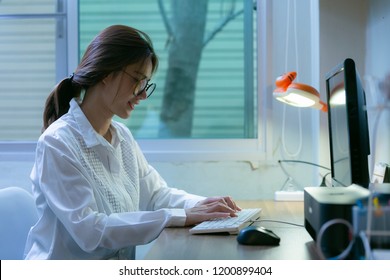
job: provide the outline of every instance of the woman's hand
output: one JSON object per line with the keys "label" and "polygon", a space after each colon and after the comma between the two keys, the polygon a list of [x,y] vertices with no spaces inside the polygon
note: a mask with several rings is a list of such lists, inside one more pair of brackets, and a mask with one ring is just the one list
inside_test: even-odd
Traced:
{"label": "woman's hand", "polygon": [[187,226],[196,224],[206,220],[217,218],[223,218],[231,216],[232,217],[236,216],[236,212],[242,209],[238,206],[236,204],[230,196],[226,196],[224,197],[210,197],[203,200],[199,202],[192,208],[185,209],[187,217],[185,225]]}

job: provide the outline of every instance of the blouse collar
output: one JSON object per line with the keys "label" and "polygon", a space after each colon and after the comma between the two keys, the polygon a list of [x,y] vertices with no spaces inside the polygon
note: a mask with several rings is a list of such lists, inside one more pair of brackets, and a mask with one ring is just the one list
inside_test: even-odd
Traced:
{"label": "blouse collar", "polygon": [[87,147],[92,147],[97,145],[112,146],[116,148],[122,140],[124,140],[123,136],[120,133],[118,129],[116,129],[117,124],[113,120],[111,123],[110,128],[109,128],[112,136],[112,140],[110,144],[103,136],[96,132],[80,107],[78,99],[73,98],[70,102],[70,108],[69,113],[72,114],[79,128],[81,135],[86,143]]}

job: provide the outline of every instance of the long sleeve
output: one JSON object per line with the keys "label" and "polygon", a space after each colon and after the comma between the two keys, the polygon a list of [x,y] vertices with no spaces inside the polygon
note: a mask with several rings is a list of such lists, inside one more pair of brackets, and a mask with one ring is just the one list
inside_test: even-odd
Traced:
{"label": "long sleeve", "polygon": [[[137,155],[138,165],[140,169],[140,209],[152,211],[153,210],[165,208],[178,208],[183,209],[193,207],[196,203],[205,198],[206,197],[191,194],[175,188],[169,187],[166,182],[161,176],[153,167],[149,165],[136,143],[135,146],[135,152]],[[173,225],[184,226],[184,220],[180,220],[183,221]]]}
{"label": "long sleeve", "polygon": [[[44,194],[44,199],[39,200],[43,203],[37,206],[42,213],[48,210],[45,205],[46,202],[58,221],[54,221],[53,225],[60,222],[82,250],[89,252],[99,249],[100,247],[111,250],[116,250],[128,246],[147,243],[157,237],[164,227],[169,226],[171,217],[182,216],[182,210],[168,209],[163,209],[155,211],[148,211],[113,213],[108,214],[103,212],[97,204],[89,176],[83,172],[83,168],[66,153],[66,147],[56,147],[40,144],[38,148],[37,159],[38,164],[33,171],[32,178],[35,186],[40,186],[35,190]],[[53,247],[54,244],[45,244],[48,246]],[[45,143],[50,143],[47,138]],[[50,169],[54,172],[46,172]],[[59,240],[51,240],[53,243]]]}
{"label": "long sleeve", "polygon": [[25,252],[27,259],[95,259],[108,258],[121,250],[150,242],[158,236],[166,226],[184,226],[185,218],[184,207],[191,207],[203,197],[194,196],[178,190],[169,188],[158,172],[148,164],[130,134],[124,134],[122,126],[116,126],[118,133],[118,144],[112,147],[92,131],[89,138],[76,132],[68,126],[77,127],[68,120],[65,126],[63,122],[53,123],[37,143],[36,161],[31,174],[33,189],[40,218],[38,222],[30,231]]}

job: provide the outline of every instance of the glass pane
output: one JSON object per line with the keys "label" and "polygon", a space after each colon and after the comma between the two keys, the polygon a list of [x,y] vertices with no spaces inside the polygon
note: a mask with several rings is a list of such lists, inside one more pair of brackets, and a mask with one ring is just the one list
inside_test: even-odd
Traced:
{"label": "glass pane", "polygon": [[54,13],[56,8],[56,2],[58,1],[52,0],[0,0],[0,14],[35,14]]}
{"label": "glass pane", "polygon": [[[0,140],[37,140],[41,132],[42,124],[42,114],[45,101],[56,81],[55,56],[55,19],[4,19],[0,18],[0,36],[1,40],[0,49],[0,96],[1,100],[0,105]],[[4,3],[0,1],[0,9]]]}
{"label": "glass pane", "polygon": [[[248,120],[245,104],[246,98],[253,102],[255,98],[256,87],[252,92],[245,94],[244,81],[244,57],[245,53],[244,38],[244,1],[199,0],[163,1],[166,19],[174,32],[169,35],[163,21],[163,12],[159,9],[158,0],[131,1],[117,0],[114,6],[111,1],[95,0],[82,0],[80,4],[80,56],[84,53],[86,47],[95,35],[107,26],[114,24],[125,24],[139,29],[149,34],[153,41],[160,63],[158,71],[153,79],[157,87],[151,98],[141,103],[129,119],[121,121],[126,124],[137,138],[157,139],[162,138],[248,138],[244,124],[248,124],[253,132],[257,126],[257,118],[250,114],[252,119]],[[205,42],[210,35],[211,40],[199,48],[193,43],[198,39]],[[249,81],[254,84],[255,73],[251,72]],[[199,26],[205,25],[204,34]],[[250,133],[251,137],[257,138],[256,133]],[[256,107],[248,110],[257,111]],[[253,45],[256,40],[254,36]],[[255,20],[255,10],[253,16]]]}
{"label": "glass pane", "polygon": [[49,0],[0,0],[0,96],[1,100],[0,107],[0,140],[36,141],[41,133],[43,108],[47,97],[56,82],[56,22],[54,13],[57,8],[57,1]]}

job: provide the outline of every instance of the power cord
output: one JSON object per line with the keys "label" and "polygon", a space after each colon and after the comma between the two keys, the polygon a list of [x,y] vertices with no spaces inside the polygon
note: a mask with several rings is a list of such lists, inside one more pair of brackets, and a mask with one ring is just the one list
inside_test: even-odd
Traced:
{"label": "power cord", "polygon": [[299,163],[315,166],[322,168],[326,170],[331,171],[331,169],[327,167],[317,164],[310,162],[299,160],[278,160],[279,163],[286,162],[295,163]]}
{"label": "power cord", "polygon": [[287,224],[299,227],[304,227],[304,225],[290,222],[284,221],[275,220],[269,219],[263,219],[261,220],[250,220],[251,224],[258,222],[271,222]]}
{"label": "power cord", "polygon": [[[352,224],[346,220],[342,219],[332,219],[323,224],[320,229],[318,233],[316,242],[316,246],[318,253],[322,259],[336,260],[345,259],[350,253],[353,247],[355,241],[354,236],[354,230]],[[334,225],[337,224],[341,224],[346,225],[349,231],[349,236],[350,238],[349,243],[345,250],[338,255],[333,257],[327,258],[324,253],[321,246],[323,236],[326,231],[330,227]]]}
{"label": "power cord", "polygon": [[330,172],[326,173],[322,178],[322,180],[320,186],[321,187],[327,187],[326,182],[326,177],[332,173]]}
{"label": "power cord", "polygon": [[359,236],[363,246],[365,254],[365,258],[368,260],[373,260],[374,258],[372,253],[372,249],[371,248],[369,239],[367,235],[364,231],[360,231],[359,234]]}
{"label": "power cord", "polygon": [[[331,169],[327,167],[321,165],[306,161],[298,160],[278,160],[278,164],[279,164],[282,170],[288,178],[287,179],[282,188],[283,189],[288,181],[292,181],[294,180],[290,175],[285,169],[282,164],[282,163],[286,162],[287,163],[297,163],[310,165],[314,166],[319,167],[326,170],[331,171]],[[332,172],[329,172],[322,176],[322,180],[320,186],[321,187],[327,187],[326,182],[326,177]]]}

